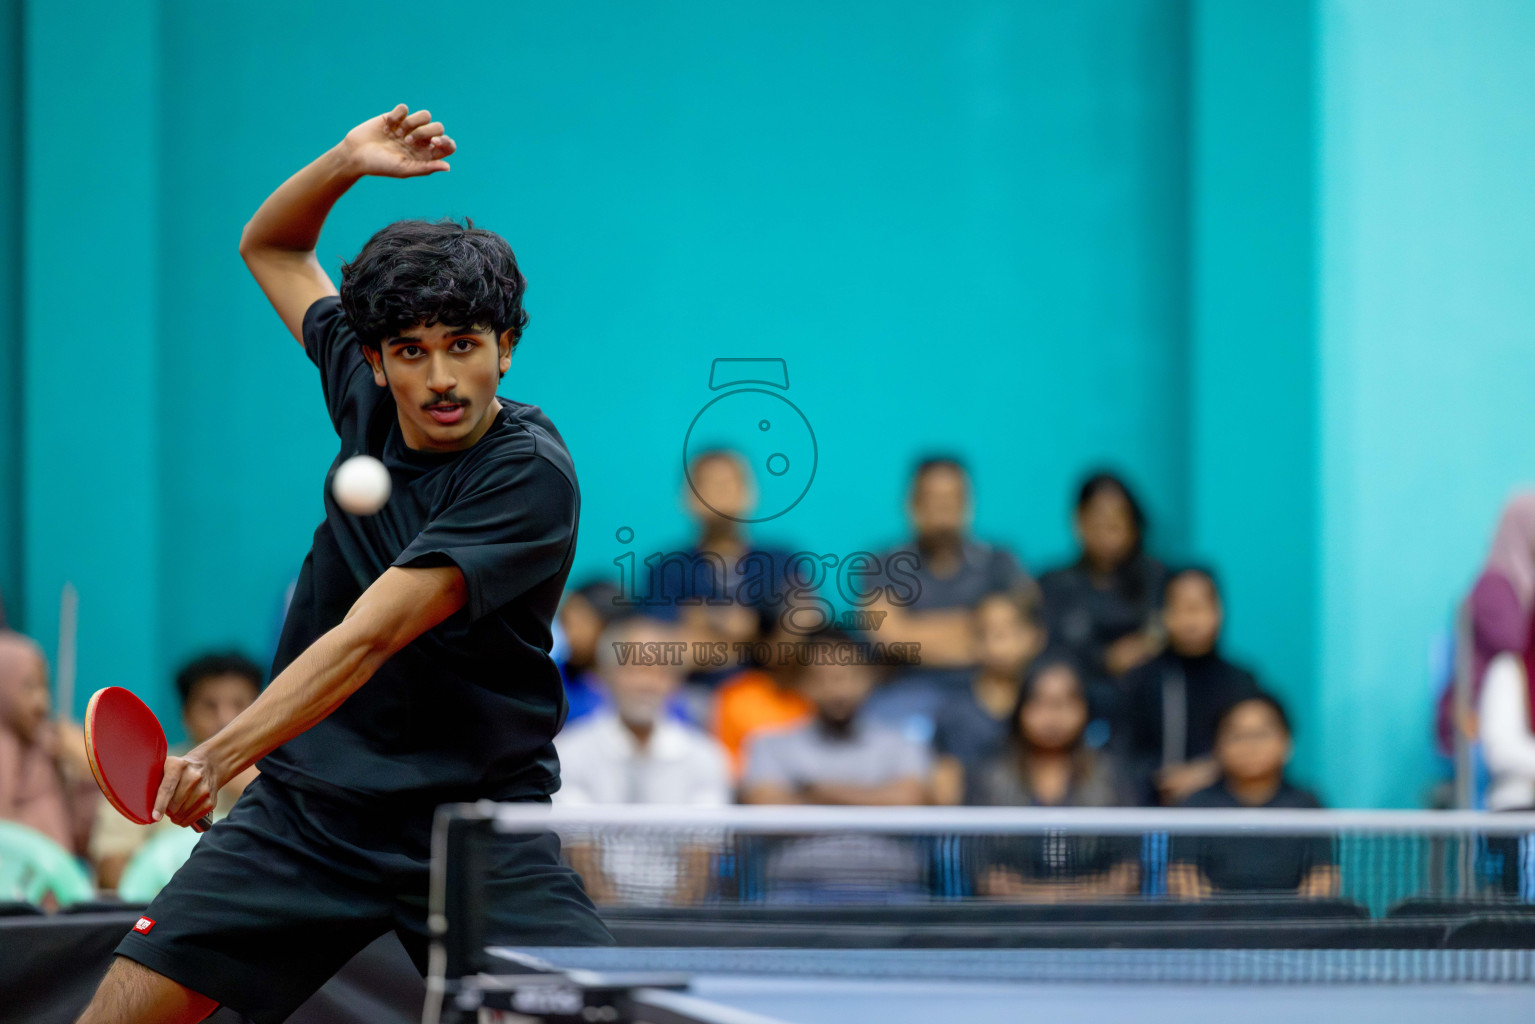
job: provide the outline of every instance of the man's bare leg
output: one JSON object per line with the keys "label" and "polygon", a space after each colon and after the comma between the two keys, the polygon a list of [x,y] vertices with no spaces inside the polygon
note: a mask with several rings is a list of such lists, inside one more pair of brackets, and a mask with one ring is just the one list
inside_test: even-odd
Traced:
{"label": "man's bare leg", "polygon": [[193,1024],[203,1020],[218,1007],[218,1003],[126,957],[116,956],[98,988],[90,1004],[76,1024]]}

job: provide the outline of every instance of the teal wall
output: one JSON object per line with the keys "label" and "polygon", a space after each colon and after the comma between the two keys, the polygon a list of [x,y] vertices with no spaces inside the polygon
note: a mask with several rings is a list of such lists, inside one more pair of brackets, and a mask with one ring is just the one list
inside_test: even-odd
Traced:
{"label": "teal wall", "polygon": [[1428,642],[1476,574],[1503,499],[1514,484],[1535,478],[1535,241],[1535,191],[1529,187],[1535,140],[1528,104],[1535,93],[1535,6],[1521,0],[1345,2],[1319,4],[1318,79],[1321,85],[1317,171],[1320,490],[1320,686],[1316,707],[1325,753],[1319,764],[1341,792],[1379,803],[1408,804],[1419,796],[1428,744]]}
{"label": "teal wall", "polygon": [[1500,497],[1532,467],[1516,447],[1530,326],[1528,221],[1535,208],[1514,185],[1531,152],[1518,75],[1535,29],[1516,4],[1425,5],[1414,26],[1387,4],[1144,0],[847,4],[445,5],[403,39],[394,7],[363,3],[214,5],[168,0],[61,7],[32,0],[16,25],[28,145],[6,205],[27,245],[0,283],[21,293],[24,347],[3,343],[21,422],[0,457],[25,476],[5,497],[24,519],[0,587],[22,587],[22,623],[52,650],[61,584],[81,590],[80,691],[130,684],[173,719],[169,672],[193,651],[230,642],[263,654],[315,523],[332,443],[313,371],[247,275],[235,249],[242,225],[272,188],[356,124],[401,100],[443,119],[460,146],[452,173],[414,181],[365,180],[339,204],[319,244],[331,273],[391,219],[464,215],[509,237],[528,276],[531,324],[503,393],[544,406],[569,440],[585,495],[577,577],[682,540],[680,449],[716,356],[787,358],[793,399],[816,429],[820,465],[808,497],[759,536],[840,555],[902,536],[901,494],[912,458],[931,449],[960,450],[976,467],[979,534],[1012,544],[1034,570],[1069,552],[1069,490],[1085,468],[1106,463],[1126,470],[1147,497],[1160,554],[1215,562],[1231,594],[1230,647],[1294,704],[1302,732],[1297,772],[1338,804],[1413,804],[1426,776],[1427,643],[1477,562]]}
{"label": "teal wall", "polygon": [[[22,460],[20,403],[10,396],[18,396],[22,382],[21,344],[0,341],[0,394],[9,398],[0,402],[0,610],[13,621],[23,618],[22,568]],[[12,131],[0,139],[0,309],[20,310],[22,296],[22,137]],[[0,0],[0,52],[5,58],[0,73],[0,109],[18,110],[23,96],[23,26],[20,0]]]}
{"label": "teal wall", "polygon": [[1316,518],[1317,372],[1314,339],[1316,275],[1314,18],[1310,3],[1233,3],[1228,0],[1201,0],[1194,6],[1191,27],[1194,90],[1191,105],[1190,411],[1191,529],[1194,550],[1219,569],[1227,599],[1227,649],[1233,657],[1253,665],[1293,712],[1297,734],[1296,774],[1309,785],[1330,781],[1318,776],[1316,570],[1319,530]]}
{"label": "teal wall", "polygon": [[165,410],[157,359],[168,330],[159,301],[162,224],[158,187],[163,158],[157,77],[160,38],[155,13],[145,5],[99,2],[73,6],[29,2],[24,13],[24,69],[20,165],[23,178],[23,304],[14,320],[23,343],[21,385],[11,393],[21,418],[24,624],[55,655],[60,587],[69,580],[79,589],[81,626],[75,711],[80,713],[91,690],[110,684],[128,685],[148,695],[167,695],[159,630],[161,570],[182,551],[161,546],[157,437]]}

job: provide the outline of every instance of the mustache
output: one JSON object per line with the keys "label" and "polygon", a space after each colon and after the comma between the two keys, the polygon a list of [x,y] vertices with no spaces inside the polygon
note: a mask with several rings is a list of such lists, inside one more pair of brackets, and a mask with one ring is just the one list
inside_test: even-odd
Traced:
{"label": "mustache", "polygon": [[456,391],[452,391],[436,397],[432,400],[422,404],[421,408],[424,410],[430,409],[436,406],[453,404],[466,406],[469,404],[468,400],[457,395]]}

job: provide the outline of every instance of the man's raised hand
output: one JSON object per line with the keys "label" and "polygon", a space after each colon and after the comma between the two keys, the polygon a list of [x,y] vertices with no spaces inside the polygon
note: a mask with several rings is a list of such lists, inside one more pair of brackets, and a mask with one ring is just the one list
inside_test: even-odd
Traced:
{"label": "man's raised hand", "polygon": [[442,124],[431,120],[427,109],[411,113],[403,102],[392,110],[363,122],[348,133],[344,142],[354,167],[359,174],[402,178],[420,176],[451,169],[445,159],[456,150],[456,144],[446,135]]}

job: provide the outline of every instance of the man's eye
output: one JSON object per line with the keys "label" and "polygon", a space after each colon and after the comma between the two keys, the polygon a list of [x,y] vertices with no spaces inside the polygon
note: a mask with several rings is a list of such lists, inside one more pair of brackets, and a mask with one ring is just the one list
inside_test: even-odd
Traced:
{"label": "man's eye", "polygon": [[473,347],[473,339],[462,338],[457,340],[453,343],[455,349],[460,352],[467,351]]}
{"label": "man's eye", "polygon": [[407,358],[412,358],[419,354],[421,350],[418,346],[413,345],[401,346],[399,354]]}

